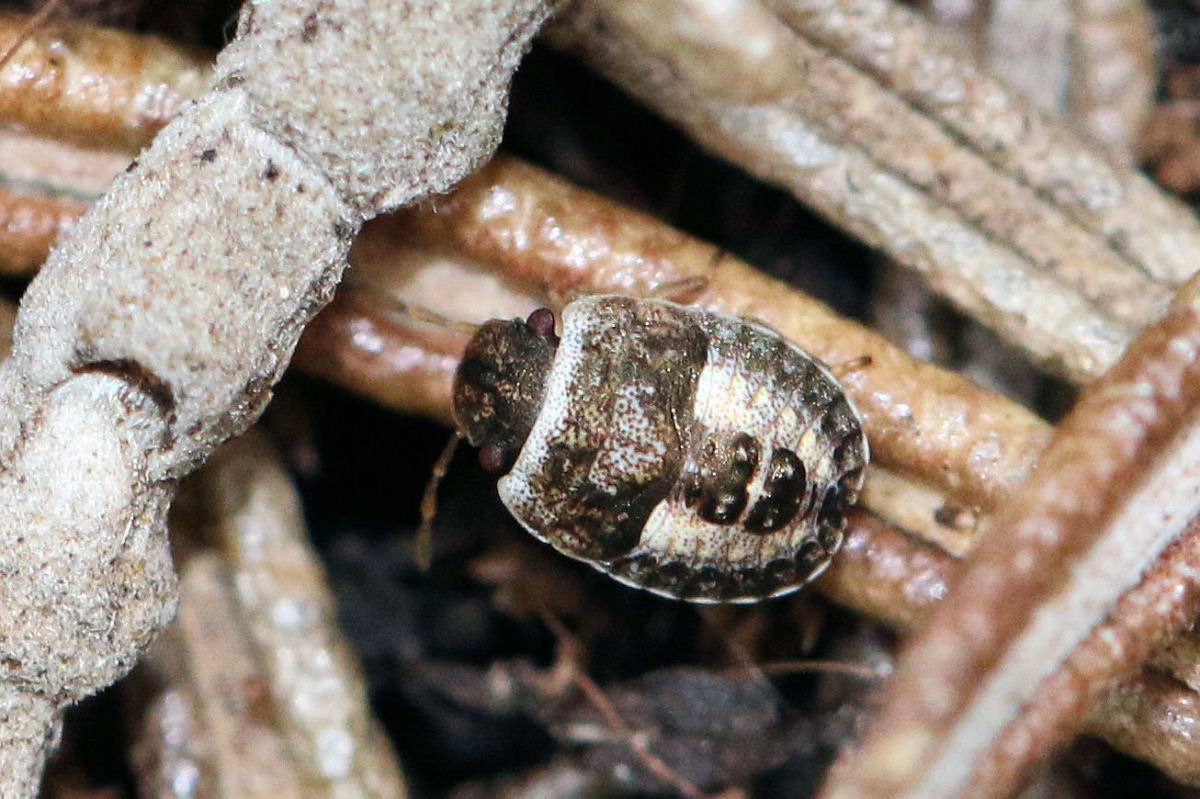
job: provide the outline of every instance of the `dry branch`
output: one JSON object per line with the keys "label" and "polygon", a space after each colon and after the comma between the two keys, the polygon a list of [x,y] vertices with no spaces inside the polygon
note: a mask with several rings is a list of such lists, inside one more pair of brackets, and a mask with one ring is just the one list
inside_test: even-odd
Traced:
{"label": "dry branch", "polygon": [[[965,49],[973,54],[986,53],[987,71],[1046,110],[1061,112],[1068,121],[1102,146],[1114,164],[1130,164],[1134,140],[1152,102],[1155,85],[1154,43],[1151,16],[1140,0],[1047,0],[998,0],[965,16],[958,14],[945,21],[955,25],[969,40]],[[936,17],[939,4],[934,4],[933,12]]]}
{"label": "dry branch", "polygon": [[73,199],[79,202],[94,203],[109,187],[115,177],[127,168],[133,153],[125,150],[96,150],[12,130],[2,130],[0,134],[0,182],[12,191],[31,196],[50,198],[61,197]]}
{"label": "dry branch", "polygon": [[[1190,256],[1200,231],[1190,212],[1132,170],[1114,166],[1051,115],[1039,112],[960,58],[943,50],[922,19],[899,6],[882,0],[768,0],[797,31],[876,78],[882,87],[921,108],[949,132],[970,142],[974,150],[1000,170],[1054,200],[1055,204],[1084,228],[1105,239],[1139,271],[1169,283],[1180,283],[1194,272]],[[889,31],[890,37],[878,36],[879,30]],[[821,13],[837,9],[841,14]]]}
{"label": "dry branch", "polygon": [[1166,189],[1182,195],[1193,195],[1200,184],[1200,144],[1197,140],[1197,119],[1200,115],[1200,70],[1194,64],[1176,64],[1166,74],[1166,100],[1154,108],[1142,130],[1139,145],[1139,155],[1143,162],[1152,167],[1155,180]]}
{"label": "dry branch", "polygon": [[1071,117],[1078,119],[1095,140],[1102,143],[1114,163],[1131,164],[1136,140],[1152,105],[1155,86],[1153,23],[1146,5],[1138,0],[1086,0],[1070,4],[1074,15],[1071,33],[1071,73],[1068,101]]}
{"label": "dry branch", "polygon": [[954,601],[940,606],[905,655],[889,688],[881,717],[857,756],[835,771],[825,794],[830,797],[951,796],[1005,796],[1041,761],[1078,731],[1092,705],[1118,680],[1137,668],[1157,644],[1187,626],[1200,603],[1195,530],[1172,543],[1198,514],[1194,451],[1200,438],[1200,419],[1192,410],[1200,396],[1200,317],[1191,288],[1186,288],[1166,318],[1146,331],[1112,371],[1088,388],[1039,461],[1039,469],[1003,509],[955,587]]}
{"label": "dry branch", "polygon": [[[314,8],[300,0],[247,4],[235,40],[219,57],[214,90],[176,117],[57,249],[23,298],[11,355],[1,368],[0,493],[8,510],[0,537],[17,543],[4,553],[0,657],[6,666],[0,691],[7,703],[36,703],[35,716],[8,716],[0,754],[6,796],[33,796],[57,710],[123,674],[173,612],[174,583],[162,524],[175,481],[205,459],[220,441],[245,429],[260,414],[304,324],[331,295],[353,236],[364,218],[446,187],[487,158],[499,138],[510,75],[547,9],[539,2],[348,2]],[[29,719],[46,726],[46,734],[28,736]]]}
{"label": "dry branch", "polygon": [[933,546],[915,541],[875,514],[857,510],[848,515],[845,541],[842,552],[816,584],[817,588],[837,602],[901,630],[908,631],[916,629],[932,607],[945,596],[950,577],[957,565],[950,556]]}
{"label": "dry branch", "polygon": [[[100,196],[135,154],[189,101],[203,92],[212,71],[208,60],[157,38],[80,23],[43,23],[32,28],[32,37],[13,52],[13,57],[0,71],[0,118],[5,126],[0,139],[0,267],[6,272],[28,273],[41,264],[53,243]],[[32,16],[5,11],[0,14],[0,43],[6,46],[34,22]]]}
{"label": "dry branch", "polygon": [[0,268],[6,273],[17,274],[32,273],[44,260],[53,243],[83,214],[87,206],[72,199],[21,196],[0,188]]}
{"label": "dry branch", "polygon": [[[1097,698],[1083,728],[1129,754],[1151,763],[1182,783],[1195,786],[1200,780],[1200,737],[1194,733],[1194,709],[1200,700],[1194,684],[1187,679],[1196,672],[1196,634],[1190,633],[1168,648],[1154,652],[1150,665]],[[901,533],[870,513],[856,512],[849,515],[844,551],[815,586],[836,601],[903,630],[916,630],[936,604],[947,595],[952,574],[959,568],[948,556]]]}
{"label": "dry branch", "polygon": [[[91,148],[139,148],[161,128],[191,99],[204,91],[209,77],[206,57],[189,54],[157,37],[139,36],[77,22],[52,22],[40,24],[0,73],[0,117],[30,132],[83,144]],[[0,43],[14,42],[30,20],[29,15],[0,11]]]}
{"label": "dry branch", "polygon": [[[330,306],[339,329],[318,324],[309,334],[317,357],[300,359],[346,386],[404,408],[446,417],[451,353],[444,342],[427,351],[430,329],[400,307],[429,303],[434,296],[417,288],[423,284],[454,284],[458,293],[436,309],[446,313],[463,306],[484,317],[500,306],[512,309],[505,315],[522,315],[538,297],[563,297],[579,291],[646,290],[656,284],[698,274],[708,275],[707,291],[698,299],[707,305],[766,318],[821,356],[835,362],[847,360],[852,352],[871,354],[873,364],[846,379],[858,403],[870,407],[870,393],[891,385],[893,401],[916,408],[941,406],[935,392],[946,391],[967,404],[961,414],[970,431],[978,418],[984,432],[1005,401],[976,392],[961,394],[956,380],[945,380],[931,367],[922,368],[923,379],[901,393],[915,366],[905,359],[898,360],[889,344],[867,343],[858,327],[737,264],[729,255],[714,264],[711,250],[643,216],[566,185],[510,159],[501,158],[432,206],[380,221],[366,232],[357,250],[355,292]],[[944,593],[951,562],[945,554],[915,543],[872,515],[854,514],[845,552],[818,586],[845,604],[894,624],[909,627]],[[973,537],[972,507],[956,506],[950,497],[890,475],[878,489],[870,483],[882,474],[875,469],[863,498],[867,507],[963,552]],[[1102,704],[1090,719],[1089,730],[1117,740],[1126,749],[1147,757],[1148,747],[1129,744],[1131,717],[1151,726],[1162,720],[1149,710],[1166,702],[1159,691],[1137,686],[1162,684],[1151,672],[1125,684],[1120,706]],[[884,443],[875,446],[904,475],[934,476],[911,448],[889,454]],[[1007,494],[1020,472],[1001,472],[977,477],[997,498]],[[1182,753],[1200,756],[1183,741],[1170,738],[1174,761],[1162,761],[1152,752],[1149,758],[1177,774]],[[419,397],[385,392],[406,375],[418,377]],[[492,265],[509,285],[467,277],[480,268],[469,261]],[[326,365],[347,358],[369,364],[370,369],[332,370]],[[1023,430],[1031,458],[1043,428],[1035,423]],[[970,472],[969,459],[945,455],[949,473]],[[1187,665],[1154,658],[1186,679]],[[943,493],[955,485],[950,479],[932,479]],[[426,357],[438,359],[437,374],[428,373]],[[458,273],[446,272],[451,262],[467,260]],[[424,242],[424,258],[407,247]],[[1111,481],[1112,491],[1122,491],[1127,481]],[[1143,652],[1161,635],[1140,641]],[[514,285],[535,296],[512,295]],[[1148,739],[1158,740],[1162,733],[1147,730]],[[871,428],[873,441],[887,438]],[[732,268],[734,277],[726,281],[721,275]],[[402,360],[387,354],[408,351]]]}
{"label": "dry branch", "polygon": [[[399,798],[405,795],[398,764],[383,733],[370,712],[365,685],[354,655],[338,630],[335,607],[323,571],[309,545],[297,493],[262,437],[250,434],[220,449],[192,486],[191,501],[198,509],[175,526],[176,545],[187,551],[182,567],[179,622],[156,644],[142,672],[142,685],[154,674],[170,686],[147,704],[137,747],[146,795],[161,795],[154,785],[169,787],[181,765],[172,750],[187,750],[191,769],[210,777],[209,796],[303,797],[318,789],[328,795]],[[174,702],[192,707],[189,727],[161,727]]]}
{"label": "dry branch", "polygon": [[[1150,672],[1143,679],[1121,683],[1111,694],[1106,706],[1108,710],[1103,732],[1105,738],[1117,748],[1133,756],[1153,763],[1172,778],[1185,785],[1200,785],[1200,757],[1193,746],[1200,737],[1200,717],[1197,713],[1197,698],[1195,692],[1161,674]],[[1093,727],[1090,732],[1101,732]]]}
{"label": "dry branch", "polygon": [[[832,220],[925,276],[938,291],[1036,357],[1078,380],[1093,377],[1114,361],[1136,328],[1160,314],[1170,294],[1157,283],[1182,280],[1200,239],[1200,229],[1190,215],[1131,171],[1113,167],[1076,137],[981,74],[969,62],[940,51],[923,19],[884,2],[771,2],[778,19],[747,3],[727,12],[755,20],[755,35],[742,37],[731,74],[751,74],[761,49],[791,67],[790,91],[776,91],[778,80],[733,83],[715,92],[697,53],[696,33],[683,25],[639,26],[624,0],[590,0],[576,4],[552,30],[555,39],[693,135],[701,144],[788,190]],[[678,20],[708,7],[698,0],[677,0]],[[764,97],[751,106],[739,97]]]}
{"label": "dry branch", "polygon": [[953,374],[912,359],[874,333],[837,316],[824,305],[765,276],[741,262],[642,215],[556,180],[539,170],[507,158],[498,158],[453,194],[437,200],[432,207],[395,216],[396,235],[433,249],[450,249],[459,257],[488,263],[513,284],[560,303],[574,293],[644,293],[663,283],[700,276],[708,282],[696,304],[763,320],[828,363],[844,363],[870,355],[871,365],[846,376],[843,383],[863,416],[875,459],[944,489],[964,505],[989,508],[1022,479],[1047,436],[1046,426],[1021,407],[978,389]]}
{"label": "dry branch", "polygon": [[452,425],[450,410],[451,381],[458,364],[461,347],[446,347],[443,335],[397,313],[395,306],[363,297],[361,292],[348,287],[341,289],[335,300],[308,326],[295,354],[294,362],[297,367],[337,384],[346,386],[389,407],[426,415]]}

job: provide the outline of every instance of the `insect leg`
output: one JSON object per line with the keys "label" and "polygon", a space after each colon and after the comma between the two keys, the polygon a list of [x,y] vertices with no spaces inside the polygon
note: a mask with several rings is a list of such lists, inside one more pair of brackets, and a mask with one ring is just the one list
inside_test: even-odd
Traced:
{"label": "insect leg", "polygon": [[426,571],[430,568],[433,556],[433,524],[436,514],[437,490],[448,469],[451,460],[463,436],[456,430],[447,443],[432,468],[430,478],[425,488],[421,503],[421,519],[414,544],[414,559],[421,570]]}

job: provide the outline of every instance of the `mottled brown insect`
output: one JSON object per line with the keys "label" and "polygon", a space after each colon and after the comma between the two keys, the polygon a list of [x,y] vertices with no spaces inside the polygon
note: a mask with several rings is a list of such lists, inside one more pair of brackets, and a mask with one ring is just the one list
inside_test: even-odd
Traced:
{"label": "mottled brown insect", "polygon": [[858,415],[827,368],[764,325],[660,301],[600,295],[578,300],[564,308],[562,341],[555,336],[553,314],[542,308],[525,321],[491,321],[481,327],[469,344],[454,383],[454,414],[460,430],[479,450],[485,469],[508,473],[499,480],[500,499],[534,536],[626,583],[667,596],[696,601],[750,601],[793,591],[821,572],[842,543],[843,511],[860,490],[869,452]]}

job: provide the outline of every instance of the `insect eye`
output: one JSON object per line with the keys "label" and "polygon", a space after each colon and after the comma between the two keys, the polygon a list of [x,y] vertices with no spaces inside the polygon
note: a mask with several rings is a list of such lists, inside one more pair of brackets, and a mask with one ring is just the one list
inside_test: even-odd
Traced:
{"label": "insect eye", "polygon": [[485,444],[479,450],[478,454],[480,466],[486,471],[494,474],[504,472],[508,465],[508,455],[505,449],[495,444]]}
{"label": "insect eye", "polygon": [[549,308],[539,308],[531,313],[526,321],[526,326],[537,336],[549,340],[556,344],[558,340],[555,334],[555,315]]}

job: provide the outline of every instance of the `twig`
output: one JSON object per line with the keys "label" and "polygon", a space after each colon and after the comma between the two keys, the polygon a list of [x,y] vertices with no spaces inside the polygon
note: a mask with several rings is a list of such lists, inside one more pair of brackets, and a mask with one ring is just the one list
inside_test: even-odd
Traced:
{"label": "twig", "polygon": [[[1117,169],[963,61],[939,52],[921,19],[892,5],[873,2],[834,4],[846,13],[832,13],[829,3],[770,3],[791,30],[753,4],[740,4],[736,13],[757,18],[756,36],[743,36],[742,64],[730,74],[750,73],[757,50],[770,49],[794,70],[789,86],[797,89],[751,105],[738,99],[740,83],[712,92],[693,46],[667,44],[694,35],[681,28],[636,26],[624,17],[631,4],[620,0],[591,0],[574,4],[553,37],[684,128],[701,143],[769,181],[783,186],[837,223],[925,276],[937,290],[1035,357],[1077,380],[1092,378],[1115,360],[1134,328],[1160,314],[1170,294],[1155,281],[1179,280],[1189,267],[1180,255],[1200,242],[1200,229],[1188,215],[1134,173]],[[743,90],[752,96],[771,96],[774,79]],[[688,19],[693,3],[677,0],[679,15],[664,19]]]}
{"label": "twig", "polygon": [[76,142],[93,148],[102,146],[136,149],[149,141],[182,107],[187,99],[201,95],[210,77],[207,59],[186,53],[156,37],[132,34],[74,22],[32,25],[29,15],[0,12],[0,39],[26,32],[32,37],[25,47],[10,49],[11,60],[0,76],[5,88],[0,94],[0,117],[30,132]]}
{"label": "twig", "polygon": [[820,660],[794,660],[792,661],[775,661],[758,665],[758,669],[767,674],[778,675],[810,672],[850,676],[865,680],[874,681],[880,680],[885,676],[875,667],[856,663]]}
{"label": "twig", "polygon": [[[883,0],[769,0],[799,32],[877,79],[881,86],[927,112],[950,132],[972,143],[972,147],[998,169],[1051,198],[1058,207],[1089,230],[1112,242],[1117,252],[1147,274],[1169,283],[1181,283],[1195,271],[1186,253],[1200,235],[1200,229],[1188,210],[1133,171],[1115,166],[1049,115],[1036,111],[968,62],[943,50],[923,19],[900,6]],[[842,14],[826,14],[834,5]]]}
{"label": "twig", "polygon": [[[266,672],[243,635],[235,601],[225,580],[221,562],[214,553],[201,553],[190,559],[181,570],[181,603],[177,627],[163,642],[166,651],[175,650],[174,657],[163,657],[164,664],[182,660],[184,670],[168,674],[174,685],[190,685],[198,698],[196,705],[209,751],[207,771],[215,777],[216,796],[277,797],[291,799],[300,798],[303,774],[291,766],[284,733],[275,726]],[[145,775],[144,787],[149,788],[151,775]]]}
{"label": "twig", "polygon": [[1196,749],[1196,743],[1200,738],[1200,716],[1196,714],[1197,698],[1195,692],[1152,670],[1144,672],[1138,679],[1122,682],[1111,694],[1106,704],[1103,723],[1089,723],[1089,731],[1103,736],[1118,749],[1140,759],[1153,763],[1173,779],[1185,785],[1200,786],[1200,753]]}
{"label": "twig", "polygon": [[[843,552],[814,586],[838,602],[907,632],[916,629],[927,619],[930,611],[947,593],[950,580],[960,566],[944,553],[909,538],[869,513],[850,512]],[[1197,647],[1194,634],[1188,634],[1178,652],[1162,648],[1151,656],[1152,666],[1145,667],[1099,699],[1086,721],[1085,731],[1102,738],[1127,753],[1151,763],[1181,782],[1192,785],[1200,784],[1200,738],[1193,730],[1194,708],[1200,700],[1194,688],[1187,687],[1197,662],[1186,655]]]}
{"label": "twig", "polygon": [[25,42],[38,30],[61,3],[61,0],[46,0],[42,7],[29,18],[12,43],[8,45],[0,55],[0,71],[6,66]]}
{"label": "twig", "polygon": [[[399,767],[382,730],[371,714],[366,687],[354,654],[338,630],[336,608],[321,565],[310,547],[297,492],[261,437],[250,434],[223,447],[196,481],[199,504],[211,516],[204,525],[220,559],[220,576],[215,583],[223,596],[207,603],[185,591],[181,602],[183,618],[192,615],[203,628],[193,628],[185,639],[194,672],[212,651],[246,650],[254,661],[269,713],[246,706],[245,713],[269,722],[282,741],[287,767],[308,789],[319,786],[333,794],[345,792],[378,797],[402,797],[405,793]],[[219,647],[205,640],[213,606],[228,605],[236,645]],[[210,692],[198,691],[202,706],[221,704]],[[211,552],[194,555],[196,560],[213,556]]]}
{"label": "twig", "polygon": [[1074,16],[1071,33],[1071,77],[1068,101],[1071,114],[1080,120],[1095,140],[1102,143],[1115,163],[1126,165],[1132,162],[1135,143],[1145,120],[1152,107],[1155,85],[1153,21],[1145,4],[1139,0],[1085,0],[1071,5]]}
{"label": "twig", "polygon": [[950,576],[958,565],[950,556],[934,547],[916,541],[875,515],[856,509],[847,514],[847,526],[842,552],[832,562],[828,570],[815,582],[814,587],[837,602],[904,631],[915,630],[928,613],[946,594]]}
{"label": "twig", "polygon": [[69,229],[86,210],[86,206],[76,201],[62,198],[25,197],[0,189],[0,271],[9,274],[28,274],[40,266],[54,241]]}
{"label": "twig", "polygon": [[294,362],[299,368],[335,383],[349,387],[390,407],[421,414],[452,424],[450,413],[450,386],[462,347],[447,343],[441,331],[431,331],[412,320],[399,319],[376,301],[353,291],[341,291],[330,305],[309,326],[296,351]]}
{"label": "twig", "polygon": [[436,251],[452,250],[457,256],[489,263],[512,285],[529,287],[559,303],[577,292],[647,293],[660,284],[702,275],[708,282],[708,289],[698,300],[699,305],[763,320],[828,363],[843,363],[868,355],[872,365],[844,377],[843,384],[863,416],[874,459],[941,488],[963,505],[989,508],[1022,479],[1049,433],[1045,425],[1018,405],[982,391],[953,374],[913,359],[868,329],[838,317],[825,306],[727,256],[714,262],[715,249],[643,215],[567,184],[514,159],[501,157],[428,209],[407,211],[392,220],[396,234]]}
{"label": "twig", "polygon": [[1171,545],[1198,513],[1193,463],[1200,436],[1200,419],[1191,411],[1200,395],[1200,317],[1190,283],[1163,321],[1149,328],[1109,374],[1089,387],[1040,460],[1039,469],[1005,507],[955,587],[954,601],[941,604],[903,658],[888,691],[881,717],[859,753],[834,771],[826,797],[952,796],[963,790],[980,797],[1006,795],[1041,760],[1078,730],[1092,704],[1119,679],[1137,667],[1157,643],[1186,625],[1200,602],[1200,573],[1194,532]]}
{"label": "twig", "polygon": [[[633,730],[625,721],[604,692],[582,669],[576,668],[570,670],[572,682],[583,693],[587,700],[600,714],[609,728],[619,734],[645,767],[666,784],[671,786],[687,799],[714,799],[685,777],[677,772],[652,751],[647,733]],[[560,642],[565,651],[582,649],[577,640],[551,612],[541,608],[539,615]]]}
{"label": "twig", "polygon": [[133,151],[89,148],[15,130],[2,130],[0,134],[0,184],[13,191],[31,197],[72,199],[81,203],[93,204],[111,185],[115,177],[127,169],[133,157]]}
{"label": "twig", "polygon": [[[4,693],[27,692],[54,713],[126,672],[173,611],[174,583],[163,525],[175,481],[206,459],[219,442],[246,429],[263,409],[305,323],[332,294],[354,234],[366,217],[447,187],[488,156],[499,138],[509,77],[547,9],[539,0],[474,0],[449,7],[439,2],[346,2],[314,8],[303,0],[246,4],[236,40],[219,57],[214,91],[178,115],[61,244],[24,295],[10,358],[0,368],[0,495],[6,508],[0,538],[10,543],[0,598]],[[25,737],[12,768],[0,775],[7,796],[34,795],[48,735]],[[26,718],[3,718],[0,742],[15,740],[4,728],[26,724]]]}

